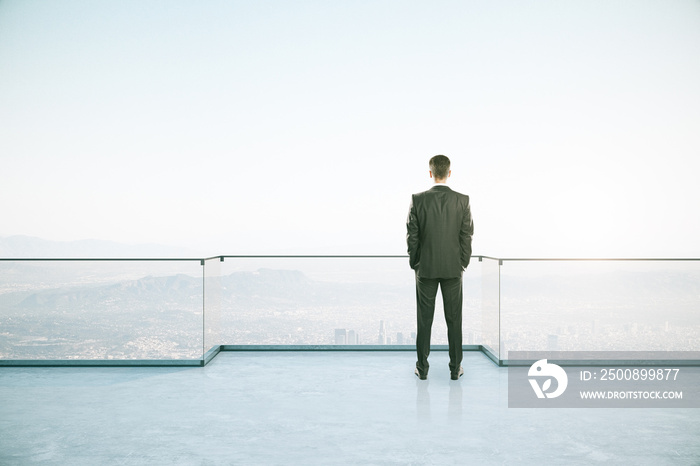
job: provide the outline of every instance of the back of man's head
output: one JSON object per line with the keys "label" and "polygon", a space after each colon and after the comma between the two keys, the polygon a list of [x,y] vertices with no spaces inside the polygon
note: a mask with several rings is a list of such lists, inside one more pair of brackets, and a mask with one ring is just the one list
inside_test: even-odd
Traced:
{"label": "back of man's head", "polygon": [[443,180],[447,178],[450,170],[450,162],[449,158],[443,155],[436,155],[430,159],[429,164],[430,170],[434,178],[438,180]]}

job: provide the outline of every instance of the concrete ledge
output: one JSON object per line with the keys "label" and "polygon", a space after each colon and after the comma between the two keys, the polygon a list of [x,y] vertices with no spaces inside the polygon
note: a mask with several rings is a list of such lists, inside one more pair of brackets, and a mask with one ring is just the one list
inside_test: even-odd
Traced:
{"label": "concrete ledge", "polygon": [[195,360],[79,360],[0,360],[0,367],[173,367],[186,366],[190,367],[203,366],[203,361],[199,359]]}
{"label": "concrete ledge", "polygon": [[[315,351],[355,351],[359,352],[374,351],[415,351],[415,345],[215,345],[205,353],[203,359],[189,360],[87,360],[76,359],[56,360],[0,360],[0,367],[164,367],[190,367],[205,366],[210,362],[222,351],[233,351],[269,352],[282,351],[290,352]],[[463,351],[482,351],[481,345],[463,345]],[[448,345],[432,345],[430,351],[448,351]]]}
{"label": "concrete ledge", "polygon": [[214,345],[210,350],[206,352],[203,358],[202,365],[205,365],[209,363],[213,358],[217,356],[220,351],[221,351],[222,345]]}
{"label": "concrete ledge", "polygon": [[[390,352],[415,351],[415,345],[216,345],[206,352],[203,359],[189,360],[34,360],[0,360],[0,367],[197,367],[205,366],[210,362],[221,352],[311,352],[315,351],[324,352]],[[549,361],[561,366],[636,367],[673,366],[700,367],[700,359],[614,359],[607,360],[589,359],[566,360],[562,359],[550,359]],[[516,366],[529,366],[535,363],[534,359],[512,360],[503,360],[498,358],[490,347],[481,345],[463,345],[463,351],[470,351],[481,352],[499,367]],[[448,351],[448,345],[431,345],[431,351]]]}
{"label": "concrete ledge", "polygon": [[[221,345],[221,351],[416,351],[415,345]],[[463,345],[463,351],[481,351],[481,345]],[[431,345],[431,351],[448,351],[448,345]]]}
{"label": "concrete ledge", "polygon": [[[696,367],[700,366],[700,360],[690,360],[669,359],[663,360],[659,359],[617,360],[597,360],[586,359],[574,360],[548,359],[547,362],[563,366],[581,366],[604,367],[675,367],[679,366],[686,367]],[[536,362],[536,360],[501,360],[501,366],[530,366]]]}

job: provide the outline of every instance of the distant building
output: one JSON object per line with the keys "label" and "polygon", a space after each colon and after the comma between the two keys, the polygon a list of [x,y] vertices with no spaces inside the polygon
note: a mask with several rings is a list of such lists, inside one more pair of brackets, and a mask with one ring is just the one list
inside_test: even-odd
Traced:
{"label": "distant building", "polygon": [[347,344],[350,345],[355,345],[359,344],[358,338],[358,334],[353,330],[349,330],[347,334]]}
{"label": "distant building", "polygon": [[381,320],[380,323],[379,333],[378,340],[378,344],[383,345],[387,344],[387,340],[385,324],[383,320]]}
{"label": "distant building", "polygon": [[547,347],[548,351],[557,351],[558,349],[558,335],[555,335],[551,334],[547,336]]}
{"label": "distant building", "polygon": [[348,334],[346,329],[335,329],[335,344],[339,345],[343,345],[348,344],[347,342],[348,338]]}
{"label": "distant building", "polygon": [[468,332],[467,333],[467,344],[469,345],[473,345],[474,343],[474,332],[470,331]]}
{"label": "distant building", "polygon": [[399,332],[397,334],[396,344],[398,345],[402,345],[405,344],[404,341],[403,333]]}

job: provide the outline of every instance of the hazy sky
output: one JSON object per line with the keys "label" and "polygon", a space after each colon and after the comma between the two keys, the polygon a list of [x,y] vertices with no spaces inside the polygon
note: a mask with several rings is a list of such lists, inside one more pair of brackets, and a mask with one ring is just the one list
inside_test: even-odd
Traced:
{"label": "hazy sky", "polygon": [[23,234],[58,240],[95,238],[129,242],[154,242],[192,247],[207,254],[334,253],[405,254],[405,221],[411,193],[429,188],[427,160],[439,152],[453,159],[452,188],[470,195],[475,222],[474,253],[506,257],[555,256],[700,256],[700,2],[696,0],[406,1],[1,1],[0,13],[0,236]]}

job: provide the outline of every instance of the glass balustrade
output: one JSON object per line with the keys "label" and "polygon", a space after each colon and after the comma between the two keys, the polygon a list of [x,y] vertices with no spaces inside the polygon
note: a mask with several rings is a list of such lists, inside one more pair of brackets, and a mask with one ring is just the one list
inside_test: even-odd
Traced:
{"label": "glass balustrade", "polygon": [[[224,257],[221,267],[222,304],[221,321],[222,341],[229,345],[415,345],[416,320],[415,279],[405,257],[234,257]],[[480,284],[479,269],[470,267],[465,275],[464,328],[466,344],[479,345],[478,336],[482,332],[479,319],[481,297],[478,292]],[[442,304],[439,292],[432,343],[438,345],[447,344],[446,327],[441,313]]]}
{"label": "glass balustrade", "polygon": [[115,361],[152,360],[175,361],[198,360],[202,358],[202,268],[200,260],[57,260],[0,260],[0,360],[52,360]]}
{"label": "glass balustrade", "polygon": [[[406,256],[219,256],[207,259],[0,259],[0,362],[11,361],[117,361],[208,362],[222,347],[249,348],[281,348],[348,347],[411,350],[415,344],[415,281]],[[508,364],[513,351],[700,351],[700,260],[545,260],[499,259],[475,256],[464,275],[463,342],[470,349],[481,349],[495,362]],[[438,292],[431,344],[448,345],[441,298]]]}
{"label": "glass balustrade", "polygon": [[501,359],[513,360],[509,353],[515,351],[593,351],[597,352],[646,351],[700,351],[700,261],[694,260],[504,260],[501,269],[501,306],[500,311]]}
{"label": "glass balustrade", "polygon": [[500,267],[498,259],[484,257],[480,259],[481,297],[480,315],[481,325],[481,336],[478,341],[482,345],[485,352],[496,362],[500,359]]}

